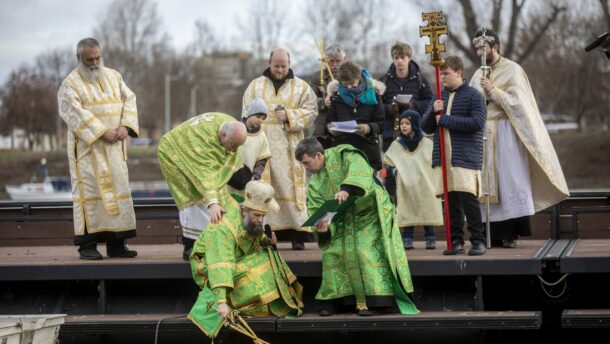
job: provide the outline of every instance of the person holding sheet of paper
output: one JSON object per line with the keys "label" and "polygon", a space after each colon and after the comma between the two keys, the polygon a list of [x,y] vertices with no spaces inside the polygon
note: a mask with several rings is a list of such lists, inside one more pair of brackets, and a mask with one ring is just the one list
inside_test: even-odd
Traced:
{"label": "person holding sheet of paper", "polygon": [[366,156],[360,151],[349,145],[342,145],[324,150],[321,144],[314,138],[305,138],[296,146],[295,157],[311,175],[308,187],[307,198],[308,211],[311,216],[328,200],[335,199],[341,203],[354,200],[354,204],[332,218],[332,222],[320,221],[315,228],[319,247],[323,250],[322,263],[322,282],[316,298],[320,303],[319,315],[324,316],[332,315],[342,307],[355,308],[361,316],[395,312],[397,307],[401,314],[417,314],[418,310],[407,294],[414,291],[407,259],[395,218],[394,207],[386,191],[375,178],[373,170],[368,164]]}
{"label": "person holding sheet of paper", "polygon": [[[372,167],[376,171],[382,168],[381,154],[377,137],[383,132],[385,118],[381,96],[385,89],[385,85],[373,79],[368,72],[352,62],[347,61],[340,66],[337,78],[329,84],[327,89],[331,102],[327,117],[327,123],[330,134],[334,136],[333,145],[349,144],[363,151]],[[337,126],[336,122],[344,123],[350,121],[356,121],[355,132],[350,133],[343,130],[332,130]]]}
{"label": "person holding sheet of paper", "polygon": [[[390,54],[392,62],[387,71],[379,80],[386,85],[386,90],[382,96],[382,98],[385,114],[385,128],[382,135],[383,143],[383,151],[386,152],[394,140],[398,138],[399,130],[399,123],[398,118],[401,113],[409,109],[413,109],[423,114],[432,100],[433,94],[429,83],[420,67],[412,58],[413,52],[412,47],[408,44],[400,42],[396,42],[390,49]],[[385,186],[392,198],[396,198],[396,181],[392,173],[385,175]]]}

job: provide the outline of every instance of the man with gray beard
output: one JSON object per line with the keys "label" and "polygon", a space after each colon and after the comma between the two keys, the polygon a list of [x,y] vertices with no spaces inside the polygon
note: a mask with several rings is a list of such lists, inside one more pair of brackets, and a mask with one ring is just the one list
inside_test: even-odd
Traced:
{"label": "man with gray beard", "polygon": [[301,285],[296,281],[296,277],[274,247],[276,240],[274,233],[270,238],[263,234],[263,223],[269,209],[279,209],[274,199],[274,190],[272,186],[262,181],[251,181],[246,184],[243,205],[239,208],[231,203],[226,204],[224,217],[216,224],[210,223],[195,242],[190,259],[191,270],[196,283],[202,290],[188,317],[210,337],[215,337],[224,319],[235,309],[243,316],[301,316],[303,306]]}
{"label": "man with gray beard", "polygon": [[126,85],[117,71],[104,67],[99,42],[93,38],[86,38],[77,43],[77,55],[78,65],[61,84],[58,94],[59,114],[68,127],[68,139],[67,148],[72,185],[75,240],[81,259],[94,260],[102,259],[102,255],[97,251],[97,242],[106,242],[108,257],[134,258],[138,253],[127,248],[126,239],[135,237],[135,217],[128,179],[126,137],[138,137],[139,129],[135,95]]}

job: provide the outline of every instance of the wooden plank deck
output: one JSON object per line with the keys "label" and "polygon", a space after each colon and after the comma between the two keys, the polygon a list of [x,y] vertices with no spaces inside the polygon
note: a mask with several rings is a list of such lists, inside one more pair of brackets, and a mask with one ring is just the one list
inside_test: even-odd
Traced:
{"label": "wooden plank deck", "polygon": [[566,273],[606,273],[610,272],[610,239],[581,239],[573,241],[567,251],[561,258],[561,272]]}
{"label": "wooden plank deck", "polygon": [[[181,259],[182,245],[174,244],[164,245],[131,245],[130,247],[138,251],[138,257],[129,259],[113,258],[105,258],[100,261],[79,260],[76,246],[0,247],[0,280],[41,280],[84,279],[159,278],[191,278],[188,264]],[[424,242],[415,242],[416,249],[407,251],[412,273],[416,275],[467,275],[490,274],[504,275],[525,274],[537,274],[541,267],[542,254],[549,241],[540,241],[528,240],[519,242],[518,247],[514,249],[492,248],[483,256],[460,255],[456,256],[445,256],[441,253],[445,248],[444,242],[438,242],[435,250],[424,250]],[[306,243],[306,250],[300,251],[291,250],[289,243],[279,243],[278,248],[297,276],[316,277],[321,276],[321,263],[322,253],[315,243]],[[97,246],[101,253],[105,255],[104,244]],[[467,242],[466,251],[471,246]]]}

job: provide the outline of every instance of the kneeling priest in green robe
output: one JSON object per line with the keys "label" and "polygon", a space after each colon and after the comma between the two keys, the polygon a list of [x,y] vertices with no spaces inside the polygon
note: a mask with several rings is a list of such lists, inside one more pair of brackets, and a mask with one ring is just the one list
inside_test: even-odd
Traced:
{"label": "kneeling priest in green robe", "polygon": [[323,264],[322,282],[315,299],[321,303],[320,315],[324,316],[333,314],[341,307],[355,307],[359,315],[370,315],[382,313],[391,313],[397,309],[403,314],[417,314],[418,310],[407,294],[414,291],[407,259],[395,217],[394,207],[387,193],[374,176],[373,171],[363,153],[350,145],[342,145],[324,150],[320,143],[314,138],[306,138],[297,145],[295,155],[308,172],[312,173],[307,192],[307,204],[310,215],[316,212],[326,201],[335,199],[340,203],[344,202],[350,197],[355,197],[355,202],[341,214],[337,214],[331,221],[323,220],[316,224],[316,233],[319,247],[323,250],[322,266]]}
{"label": "kneeling priest in green robe", "polygon": [[274,235],[270,238],[264,234],[263,222],[270,207],[277,204],[273,198],[274,190],[272,186],[261,181],[251,181],[246,184],[243,204],[240,209],[232,201],[225,208],[226,212],[219,224],[209,224],[196,241],[190,259],[191,270],[195,281],[201,289],[198,299],[188,316],[207,336],[214,338],[217,334],[223,321],[229,317],[233,309],[243,316],[299,316],[302,312],[302,289],[295,276],[275,248],[276,239]]}

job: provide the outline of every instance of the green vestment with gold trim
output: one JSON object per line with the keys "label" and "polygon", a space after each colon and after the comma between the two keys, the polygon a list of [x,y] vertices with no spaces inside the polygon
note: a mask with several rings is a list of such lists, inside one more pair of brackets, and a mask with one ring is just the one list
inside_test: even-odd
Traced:
{"label": "green vestment with gold trim", "polygon": [[205,205],[213,201],[219,202],[224,207],[230,198],[226,185],[234,172],[243,166],[238,153],[227,151],[221,143],[219,137],[219,128],[226,121],[236,121],[232,116],[222,113],[212,113],[202,114],[184,122],[164,135],[159,142],[158,157],[161,169],[168,183],[169,188],[179,210],[198,204]]}
{"label": "green vestment with gold trim", "polygon": [[393,296],[402,314],[417,314],[418,310],[406,294],[414,291],[407,259],[395,218],[394,207],[385,189],[375,181],[372,170],[363,153],[349,145],[340,145],[325,151],[325,167],[320,171],[313,174],[309,183],[307,203],[309,213],[313,214],[326,200],[332,199],[344,184],[359,188],[365,194],[358,195],[353,207],[349,208],[340,218],[334,217],[329,227],[330,236],[318,235],[318,243],[323,252],[323,269],[321,286],[316,296],[317,300],[330,300],[350,296],[355,296],[357,309],[367,309],[366,296]]}
{"label": "green vestment with gold trim", "polygon": [[[216,306],[219,302],[225,302],[233,309],[238,310],[241,315],[252,316],[299,316],[303,307],[301,285],[296,281],[296,277],[280,255],[269,246],[262,246],[263,235],[256,239],[247,234],[244,228],[240,211],[233,201],[226,208],[227,212],[219,224],[209,225],[195,243],[190,259],[191,268],[194,280],[203,290],[193,310],[203,312],[207,311],[203,305],[207,304]],[[215,337],[221,325],[213,311],[206,320],[197,321],[197,316],[191,313],[190,317],[209,337]]]}

